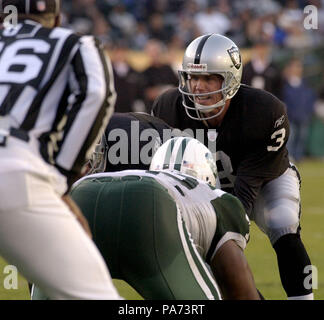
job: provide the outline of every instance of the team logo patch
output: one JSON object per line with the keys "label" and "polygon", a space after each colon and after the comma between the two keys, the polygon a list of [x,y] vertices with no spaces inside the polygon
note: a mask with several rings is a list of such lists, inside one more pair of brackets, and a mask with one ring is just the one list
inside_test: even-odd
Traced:
{"label": "team logo patch", "polygon": [[238,48],[234,46],[227,50],[227,51],[236,69],[239,69],[241,66],[241,56],[239,51]]}
{"label": "team logo patch", "polygon": [[276,120],[274,128],[275,127],[276,128],[280,126],[284,123],[285,119],[285,116],[283,115],[278,119]]}
{"label": "team logo patch", "polygon": [[188,72],[203,71],[207,71],[207,64],[200,64],[188,63],[187,66]]}

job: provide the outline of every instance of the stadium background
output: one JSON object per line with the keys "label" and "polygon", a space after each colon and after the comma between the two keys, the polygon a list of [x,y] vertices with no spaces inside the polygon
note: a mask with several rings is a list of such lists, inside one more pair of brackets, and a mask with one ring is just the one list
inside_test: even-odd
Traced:
{"label": "stadium background", "polygon": [[[279,76],[284,76],[286,66],[293,57],[297,57],[303,64],[303,76],[307,84],[315,93],[316,99],[314,108],[311,112],[305,156],[297,163],[302,179],[302,214],[301,223],[303,240],[313,264],[317,269],[317,287],[314,291],[315,299],[324,299],[324,229],[324,50],[324,0],[230,0],[223,0],[63,0],[63,25],[83,34],[94,34],[103,42],[113,62],[115,73],[120,75],[116,89],[120,97],[127,97],[129,103],[126,107],[125,100],[117,100],[116,111],[149,111],[147,95],[152,80],[147,78],[147,68],[155,65],[158,59],[158,66],[167,65],[174,71],[180,66],[184,49],[191,40],[202,33],[214,32],[226,35],[233,39],[241,49],[243,62],[246,66],[253,58],[258,47],[264,47]],[[265,236],[251,223],[251,239],[245,251],[254,275],[257,287],[267,299],[285,299],[277,268],[275,254]],[[18,289],[7,290],[2,286],[7,275],[3,271],[7,263],[0,259],[0,299],[29,299],[27,284],[24,278],[19,276]],[[306,5],[314,5],[317,10],[317,29],[306,29],[304,23],[307,16],[303,11]],[[117,287],[126,299],[139,299],[138,295],[122,282],[116,281]],[[148,48],[153,39],[158,45],[155,53]],[[158,88],[163,91],[171,83],[163,83]]]}

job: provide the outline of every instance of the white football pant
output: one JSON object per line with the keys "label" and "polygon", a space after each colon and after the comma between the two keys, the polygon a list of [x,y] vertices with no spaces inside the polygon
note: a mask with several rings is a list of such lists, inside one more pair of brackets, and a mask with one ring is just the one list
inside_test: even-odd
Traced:
{"label": "white football pant", "polygon": [[260,229],[267,234],[272,244],[273,244],[283,235],[291,233],[296,233],[298,229],[300,218],[300,195],[299,188],[300,184],[299,179],[295,170],[289,167],[282,175],[268,183],[262,188],[250,217],[251,221],[253,219]]}
{"label": "white football pant", "polygon": [[18,271],[25,276],[28,281],[37,284],[50,299],[121,299],[114,286],[105,263],[93,241],[89,238],[73,214],[61,199],[61,191],[65,189],[58,174],[54,174],[53,168],[49,166],[38,156],[28,148],[28,144],[15,138],[9,137],[7,146],[0,148],[0,254],[11,264],[17,267]]}

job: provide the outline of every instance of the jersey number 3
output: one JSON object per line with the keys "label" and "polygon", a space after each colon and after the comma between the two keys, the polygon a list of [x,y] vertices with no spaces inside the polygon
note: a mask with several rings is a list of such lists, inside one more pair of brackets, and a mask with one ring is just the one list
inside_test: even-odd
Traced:
{"label": "jersey number 3", "polygon": [[267,146],[267,151],[278,151],[283,145],[285,140],[286,132],[285,128],[282,128],[274,132],[271,136],[271,140],[275,140],[273,144],[275,145],[273,145]]}

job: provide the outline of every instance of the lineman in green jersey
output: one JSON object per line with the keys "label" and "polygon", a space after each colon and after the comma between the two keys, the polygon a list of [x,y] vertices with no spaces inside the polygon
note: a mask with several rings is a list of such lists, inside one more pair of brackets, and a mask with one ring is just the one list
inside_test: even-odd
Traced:
{"label": "lineman in green jersey", "polygon": [[73,200],[78,204],[88,221],[93,234],[93,238],[108,266],[112,277],[124,280],[146,299],[206,300],[221,299],[259,299],[253,278],[243,252],[249,235],[249,222],[242,205],[238,199],[210,185],[216,183],[216,166],[211,160],[211,154],[205,146],[193,138],[175,138],[168,141],[158,149],[152,160],[151,168],[159,171],[129,170],[111,173],[98,173],[84,177],[75,184],[71,193]]}

